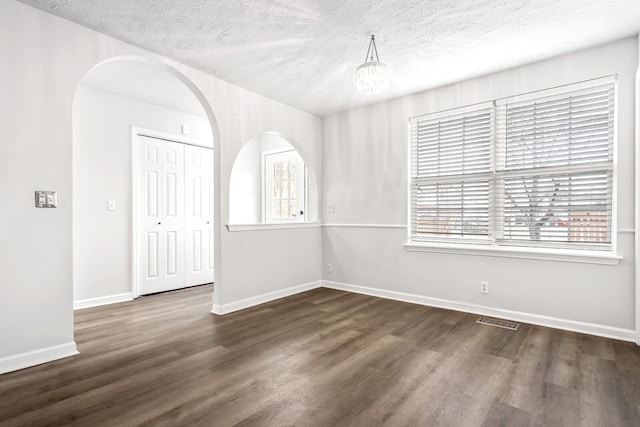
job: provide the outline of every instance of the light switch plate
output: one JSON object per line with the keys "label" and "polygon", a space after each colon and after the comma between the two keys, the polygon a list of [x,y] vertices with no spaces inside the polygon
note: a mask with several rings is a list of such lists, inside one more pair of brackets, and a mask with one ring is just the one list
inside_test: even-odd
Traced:
{"label": "light switch plate", "polygon": [[53,191],[35,191],[35,207],[40,208],[57,208],[57,192]]}

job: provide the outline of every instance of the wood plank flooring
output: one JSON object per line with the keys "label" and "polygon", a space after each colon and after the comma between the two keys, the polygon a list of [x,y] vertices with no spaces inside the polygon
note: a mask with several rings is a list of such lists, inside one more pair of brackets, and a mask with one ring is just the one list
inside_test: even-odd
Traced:
{"label": "wood plank flooring", "polygon": [[94,426],[378,426],[640,426],[640,349],[635,344],[523,324],[517,332],[474,323],[478,316],[321,288],[224,316],[210,315],[212,287],[206,286],[141,298],[132,302],[76,311],[76,339],[80,355],[0,376],[0,426],[38,426],[61,425]]}

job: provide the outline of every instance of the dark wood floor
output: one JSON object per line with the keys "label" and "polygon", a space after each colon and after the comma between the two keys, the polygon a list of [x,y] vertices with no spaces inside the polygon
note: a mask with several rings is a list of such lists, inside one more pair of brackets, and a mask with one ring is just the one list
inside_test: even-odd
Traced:
{"label": "dark wood floor", "polygon": [[6,426],[78,425],[83,426],[198,426],[378,426],[640,426],[640,348],[630,343],[522,324],[517,332],[476,324],[476,316],[321,288],[221,317],[210,314],[212,288],[207,286],[141,298],[132,302],[78,311],[75,315],[78,356],[0,376],[0,425]]}

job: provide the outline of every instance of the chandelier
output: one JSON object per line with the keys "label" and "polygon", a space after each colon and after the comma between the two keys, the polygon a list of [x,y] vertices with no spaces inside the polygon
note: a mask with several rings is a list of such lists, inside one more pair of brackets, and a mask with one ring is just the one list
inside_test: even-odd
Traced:
{"label": "chandelier", "polygon": [[391,79],[389,67],[384,63],[379,60],[375,39],[375,35],[372,35],[365,60],[365,62],[356,68],[355,82],[357,89],[362,93],[368,96],[379,94],[388,88]]}

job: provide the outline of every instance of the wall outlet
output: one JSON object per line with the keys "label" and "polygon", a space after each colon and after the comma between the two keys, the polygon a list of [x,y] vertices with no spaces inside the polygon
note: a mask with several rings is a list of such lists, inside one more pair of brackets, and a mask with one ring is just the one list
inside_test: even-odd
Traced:
{"label": "wall outlet", "polygon": [[327,208],[328,213],[335,213],[335,203],[331,202],[332,203],[328,203]]}
{"label": "wall outlet", "polygon": [[327,272],[331,273],[333,271],[332,266],[331,262],[330,264],[329,262],[327,265]]}
{"label": "wall outlet", "polygon": [[480,293],[484,294],[488,294],[489,292],[489,285],[488,281],[480,281]]}
{"label": "wall outlet", "polygon": [[35,208],[57,208],[57,191],[35,191]]}

